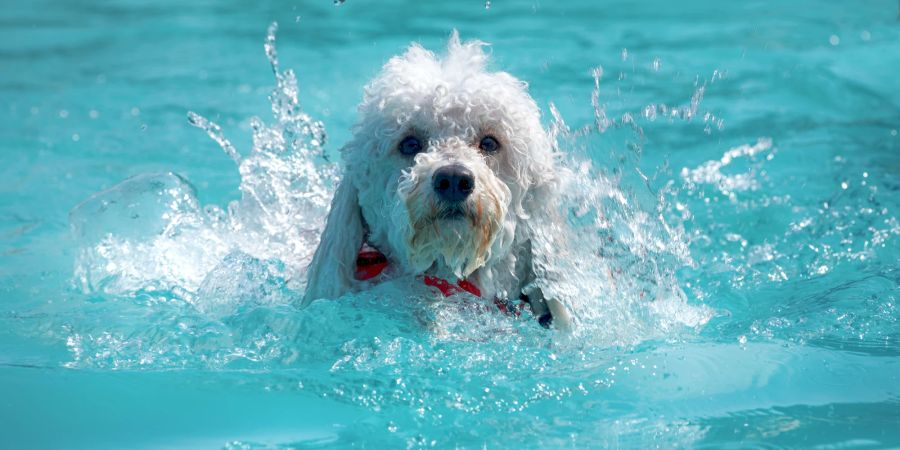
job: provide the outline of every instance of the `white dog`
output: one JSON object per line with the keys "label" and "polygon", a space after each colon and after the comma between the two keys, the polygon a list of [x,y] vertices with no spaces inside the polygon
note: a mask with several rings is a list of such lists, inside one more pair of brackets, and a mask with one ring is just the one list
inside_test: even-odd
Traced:
{"label": "white dog", "polygon": [[334,197],[322,238],[309,267],[305,302],[320,298],[334,298],[394,277],[416,275],[448,296],[463,291],[494,301],[504,311],[519,300],[526,301],[542,325],[568,328],[572,317],[549,284],[554,278],[547,254],[555,249],[554,234],[559,234],[556,193],[560,184],[550,138],[540,124],[540,112],[523,83],[505,72],[486,72],[484,43],[476,41],[461,43],[455,30],[450,37],[447,54],[442,60],[415,43],[402,55],[390,59],[376,78],[366,87],[353,137],[341,151],[347,169]]}

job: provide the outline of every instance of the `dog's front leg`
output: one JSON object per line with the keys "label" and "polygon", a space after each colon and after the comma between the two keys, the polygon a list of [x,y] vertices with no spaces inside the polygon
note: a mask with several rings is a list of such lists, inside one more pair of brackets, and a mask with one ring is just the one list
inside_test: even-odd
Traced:
{"label": "dog's front leg", "polygon": [[568,310],[559,300],[552,298],[546,298],[542,289],[533,284],[523,289],[520,298],[528,303],[534,316],[538,319],[539,323],[546,328],[554,327],[559,330],[566,331],[570,331],[572,326],[572,319]]}

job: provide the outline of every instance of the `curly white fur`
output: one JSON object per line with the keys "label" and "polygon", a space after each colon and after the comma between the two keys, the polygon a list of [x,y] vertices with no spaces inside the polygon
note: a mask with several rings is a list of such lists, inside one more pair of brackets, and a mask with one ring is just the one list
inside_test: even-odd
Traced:
{"label": "curly white fur", "polygon": [[[443,277],[474,280],[486,298],[529,296],[536,315],[550,309],[557,327],[569,324],[568,314],[558,299],[544,299],[545,283],[552,280],[546,258],[536,251],[548,248],[540,234],[553,234],[557,170],[550,140],[540,123],[540,110],[527,92],[525,83],[504,72],[485,71],[487,56],[480,41],[461,42],[455,30],[449,39],[447,54],[442,60],[415,43],[402,55],[390,59],[376,78],[367,85],[352,138],[341,151],[347,169],[336,194],[319,247],[308,270],[307,302],[317,298],[333,298],[368,286],[354,279],[356,254],[364,240],[381,251],[390,260],[393,276],[426,273]],[[444,204],[437,198],[431,183],[434,171],[449,164],[461,164],[474,174],[474,189],[462,205],[463,219],[444,219]],[[407,136],[418,137],[425,149],[413,157],[400,154],[397,144]],[[501,150],[488,154],[478,149],[480,139],[489,134],[501,143]]]}

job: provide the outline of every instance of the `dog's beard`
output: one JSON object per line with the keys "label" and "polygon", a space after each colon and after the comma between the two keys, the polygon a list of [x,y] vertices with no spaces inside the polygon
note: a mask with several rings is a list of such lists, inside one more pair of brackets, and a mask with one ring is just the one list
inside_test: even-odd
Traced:
{"label": "dog's beard", "polygon": [[480,187],[461,205],[449,205],[435,198],[428,183],[421,183],[410,177],[400,183],[398,204],[399,212],[393,217],[406,219],[397,225],[403,230],[400,235],[406,248],[406,261],[410,268],[417,273],[423,272],[439,261],[458,278],[465,278],[490,260],[492,245],[502,230],[504,218],[507,213],[510,190],[494,176],[479,178],[475,183]]}

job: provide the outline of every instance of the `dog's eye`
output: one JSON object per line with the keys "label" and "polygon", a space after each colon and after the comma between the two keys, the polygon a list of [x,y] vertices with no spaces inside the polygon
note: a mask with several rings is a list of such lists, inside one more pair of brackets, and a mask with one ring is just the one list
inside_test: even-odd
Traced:
{"label": "dog's eye", "polygon": [[479,149],[487,153],[492,153],[497,151],[500,149],[500,145],[496,138],[492,136],[486,136],[481,139],[479,145]]}
{"label": "dog's eye", "polygon": [[398,149],[400,153],[406,156],[411,156],[416,154],[422,151],[422,145],[420,140],[414,136],[408,136],[399,142]]}

